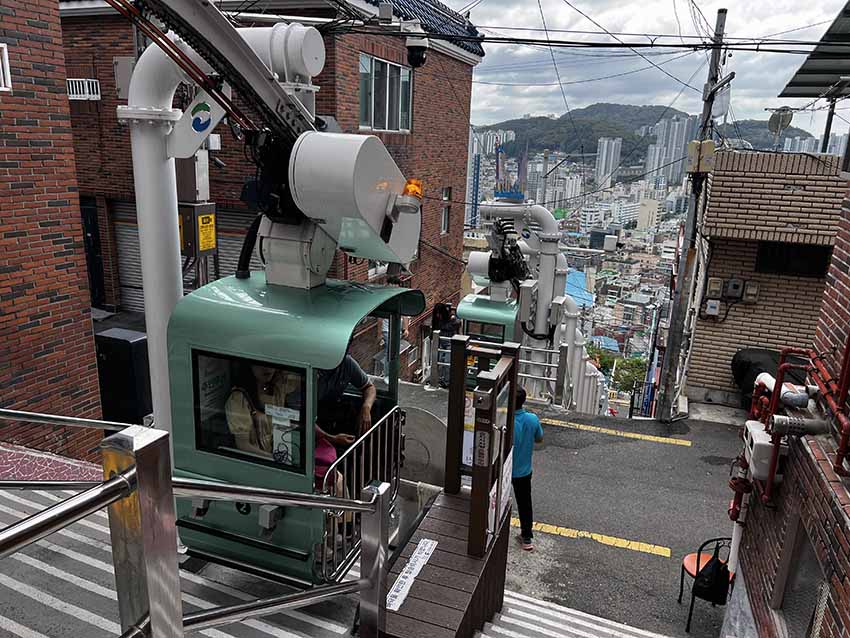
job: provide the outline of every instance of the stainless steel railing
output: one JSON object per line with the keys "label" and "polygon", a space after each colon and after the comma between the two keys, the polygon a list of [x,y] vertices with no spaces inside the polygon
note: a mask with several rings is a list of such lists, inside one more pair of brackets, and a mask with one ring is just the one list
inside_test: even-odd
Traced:
{"label": "stainless steel railing", "polygon": [[[184,633],[275,613],[281,610],[308,605],[337,596],[360,592],[360,635],[364,638],[377,638],[384,628],[390,506],[398,487],[397,465],[400,460],[401,416],[397,408],[360,438],[369,442],[365,449],[379,451],[390,445],[392,461],[378,465],[373,476],[371,456],[359,477],[373,477],[357,490],[358,499],[329,494],[307,494],[171,477],[169,433],[139,426],[0,409],[0,420],[28,421],[42,424],[122,430],[102,441],[104,469],[109,478],[102,483],[87,481],[0,481],[0,489],[37,489],[49,487],[88,489],[27,518],[0,530],[0,558],[6,557],[104,507],[109,507],[110,532],[122,638],[176,638]],[[332,512],[334,518],[348,513],[359,517],[358,553],[362,558],[362,579],[348,583],[331,583],[308,591],[183,614],[176,552],[177,542],[174,507],[174,495],[211,500],[231,500],[294,507],[313,507]],[[395,483],[373,480],[389,472]],[[340,458],[357,458],[357,452],[347,453]]]}
{"label": "stainless steel railing", "polygon": [[[322,493],[334,498],[345,500],[352,494],[358,494],[364,487],[374,481],[390,484],[390,504],[394,503],[399,489],[403,422],[405,414],[399,407],[395,407],[352,444],[329,468],[322,482]],[[319,553],[323,577],[327,582],[335,582],[343,577],[360,556],[362,535],[360,513],[335,509],[326,510],[323,542]]]}

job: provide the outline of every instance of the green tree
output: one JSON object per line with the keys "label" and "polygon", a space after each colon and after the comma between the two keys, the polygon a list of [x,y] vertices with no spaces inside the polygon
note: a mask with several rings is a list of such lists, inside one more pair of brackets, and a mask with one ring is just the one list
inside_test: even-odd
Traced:
{"label": "green tree", "polygon": [[612,382],[615,388],[621,391],[631,391],[635,382],[643,382],[645,377],[647,366],[647,361],[639,356],[626,359],[620,359],[613,377]]}
{"label": "green tree", "polygon": [[612,352],[604,349],[593,343],[587,344],[587,350],[591,360],[596,362],[603,373],[607,376],[610,374],[615,362],[620,358]]}

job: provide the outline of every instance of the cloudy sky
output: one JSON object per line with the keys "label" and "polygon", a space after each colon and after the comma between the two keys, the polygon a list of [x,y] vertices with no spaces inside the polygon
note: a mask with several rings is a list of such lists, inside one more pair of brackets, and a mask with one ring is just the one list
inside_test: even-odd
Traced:
{"label": "cloudy sky", "polygon": [[[485,44],[486,58],[475,70],[471,120],[477,124],[493,123],[530,113],[539,115],[566,112],[548,49],[538,47]],[[669,105],[683,86],[630,51],[557,49],[555,53],[562,82],[566,83],[650,67],[646,70],[615,78],[564,86],[570,108],[578,108],[598,102]],[[844,5],[846,0],[752,0],[748,2],[712,2],[701,0],[697,4],[713,28],[718,8],[728,7],[726,33],[734,37],[760,37],[810,25],[818,25],[776,37],[817,41]],[[806,56],[741,52],[735,52],[724,72],[736,71],[732,92],[732,108],[736,119],[766,118],[764,109],[782,105],[803,106],[808,100],[780,100],[776,97]],[[691,0],[569,0],[610,32],[677,34],[692,35],[697,33]],[[457,11],[473,3],[471,19],[486,34],[546,39],[544,32],[510,30],[505,27],[541,29],[541,16],[535,0],[443,0]],[[671,74],[701,89],[707,77],[706,53],[677,50],[669,56],[648,49],[639,50]],[[541,0],[548,28],[599,32],[598,28],[562,0]],[[793,124],[819,135],[826,119],[822,111],[814,113],[796,113]],[[675,107],[694,114],[701,110],[701,94],[686,88],[675,102]],[[608,36],[549,33],[552,39],[591,39],[598,41]],[[846,132],[850,125],[836,117],[834,132]],[[515,86],[501,86],[489,83],[509,83]],[[850,120],[850,110],[840,114]],[[621,36],[626,40],[640,38]],[[701,29],[708,29],[700,20]]]}

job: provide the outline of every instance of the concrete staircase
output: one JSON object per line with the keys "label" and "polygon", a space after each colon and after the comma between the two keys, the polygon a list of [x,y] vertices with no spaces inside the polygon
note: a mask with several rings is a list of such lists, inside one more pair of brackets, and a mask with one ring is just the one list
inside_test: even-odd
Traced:
{"label": "concrete staircase", "polygon": [[477,638],[670,638],[659,634],[642,630],[572,609],[506,590],[504,605],[501,613],[496,615],[491,623],[487,623],[482,631],[477,634]]}

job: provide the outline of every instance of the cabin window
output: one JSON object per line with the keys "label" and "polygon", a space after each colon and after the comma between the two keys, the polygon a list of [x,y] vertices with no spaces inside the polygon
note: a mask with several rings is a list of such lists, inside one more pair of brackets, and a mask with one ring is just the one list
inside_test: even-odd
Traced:
{"label": "cabin window", "polygon": [[490,323],[474,321],[466,321],[466,334],[472,338],[487,341],[502,342],[504,339],[504,326]]}
{"label": "cabin window", "polygon": [[196,446],[200,450],[274,466],[302,473],[305,467],[306,378],[304,370],[261,361],[204,352],[194,351],[193,357],[194,407],[196,439]]}

